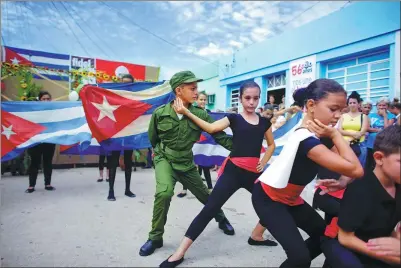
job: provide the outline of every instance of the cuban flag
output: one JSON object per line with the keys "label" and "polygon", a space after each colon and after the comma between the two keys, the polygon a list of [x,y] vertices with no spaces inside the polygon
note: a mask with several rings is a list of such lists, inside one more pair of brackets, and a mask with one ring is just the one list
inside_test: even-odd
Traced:
{"label": "cuban flag", "polygon": [[[198,165],[205,166],[221,165],[224,160],[231,152],[219,145],[213,140],[212,136],[204,132],[203,132],[200,140],[194,145],[193,150],[195,163]],[[302,116],[302,112],[299,112],[278,129],[273,132],[273,136],[276,144],[276,148],[266,168],[269,166],[280,153],[282,150],[283,146],[287,143],[290,136],[301,123]],[[216,121],[226,116],[226,113],[209,113]],[[261,157],[263,156],[267,148],[267,144],[264,139],[261,151]],[[224,130],[228,135],[232,135],[232,130],[228,128]]]}
{"label": "cuban flag", "polygon": [[[30,50],[6,46],[2,46],[2,60],[3,62],[15,65],[22,65],[34,67],[33,69],[45,77],[52,80],[65,81],[69,81],[70,55],[61,54]],[[43,79],[41,76],[34,74],[34,79]]]}
{"label": "cuban flag", "polygon": [[90,144],[92,135],[86,121],[84,111],[80,102],[25,102],[18,101],[14,102],[1,102],[1,161],[7,161],[16,157],[25,150],[39,143],[48,143],[69,145],[76,144],[83,150]]}
{"label": "cuban flag", "polygon": [[107,152],[116,150],[139,149],[151,148],[151,146],[148,136],[148,128],[151,117],[154,110],[162,105],[171,102],[175,97],[168,82],[163,80],[163,82],[149,83],[145,82],[128,84],[116,83],[118,84],[101,84],[98,86],[85,85],[79,93],[85,113],[88,125],[92,132],[93,137],[98,144],[93,142],[91,146],[101,146],[103,150]]}

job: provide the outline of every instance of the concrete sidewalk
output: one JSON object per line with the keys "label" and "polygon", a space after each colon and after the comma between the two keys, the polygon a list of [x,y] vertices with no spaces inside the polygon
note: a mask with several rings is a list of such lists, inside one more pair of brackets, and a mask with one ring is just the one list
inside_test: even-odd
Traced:
{"label": "concrete sidewalk", "polygon": [[[43,174],[39,175],[36,191],[31,194],[23,193],[28,185],[28,177],[19,177],[3,176],[1,181],[1,243],[0,252],[3,267],[23,267],[27,266],[46,267],[77,266],[83,267],[118,266],[156,267],[171,254],[179,244],[188,226],[202,207],[190,192],[183,200],[174,196],[172,201],[164,238],[164,247],[147,257],[140,257],[138,253],[141,246],[146,240],[150,227],[155,187],[154,170],[144,170],[139,168],[137,172],[133,172],[131,190],[138,196],[132,199],[124,196],[124,173],[118,170],[115,188],[116,202],[107,202],[108,182],[97,183],[98,168],[81,168],[65,170],[54,170],[52,184],[58,189],[53,192],[44,191]],[[225,236],[213,220],[187,254],[183,267],[277,267],[285,258],[285,254],[281,246],[273,247],[252,247],[247,244],[248,238],[258,219],[252,207],[250,194],[241,188],[225,205],[223,209],[236,231],[236,236]],[[324,258],[321,256],[313,262],[313,267],[321,267]],[[182,185],[177,183],[176,192],[181,191]],[[215,179],[216,173],[211,175]]]}

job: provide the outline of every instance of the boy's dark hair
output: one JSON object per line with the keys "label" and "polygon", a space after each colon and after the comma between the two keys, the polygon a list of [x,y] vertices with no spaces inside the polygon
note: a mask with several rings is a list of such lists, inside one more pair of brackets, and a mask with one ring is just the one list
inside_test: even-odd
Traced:
{"label": "boy's dark hair", "polygon": [[379,133],[376,137],[373,150],[374,152],[378,151],[383,152],[385,156],[387,156],[391,154],[399,153],[401,148],[401,126],[397,125],[393,125],[386,128]]}

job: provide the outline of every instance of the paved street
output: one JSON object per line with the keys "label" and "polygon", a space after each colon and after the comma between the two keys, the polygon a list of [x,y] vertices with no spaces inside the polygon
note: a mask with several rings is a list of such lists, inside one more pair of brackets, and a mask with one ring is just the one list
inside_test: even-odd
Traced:
{"label": "paved street", "polygon": [[[125,266],[156,267],[173,252],[181,240],[188,226],[202,206],[191,194],[182,199],[173,197],[164,238],[164,247],[147,257],[140,257],[138,253],[141,245],[146,241],[150,226],[155,185],[153,170],[145,170],[140,168],[134,172],[131,189],[138,197],[132,199],[124,196],[124,173],[119,169],[115,186],[116,202],[107,202],[108,185],[105,181],[97,184],[98,168],[79,168],[75,169],[54,170],[52,184],[58,189],[53,192],[44,191],[43,174],[39,175],[36,191],[31,194],[23,193],[28,185],[28,177],[13,177],[8,173],[1,178],[1,247],[2,267],[11,267],[34,266],[39,267],[84,266]],[[277,267],[286,257],[280,245],[274,248],[248,246],[247,240],[251,231],[258,221],[252,206],[249,193],[240,189],[225,205],[223,209],[236,231],[236,236],[225,236],[213,220],[188,253],[182,266],[193,267],[219,266],[254,267]],[[313,266],[321,267],[323,256],[313,261]],[[176,192],[181,191],[182,185],[177,183]],[[213,180],[217,176],[213,171]]]}

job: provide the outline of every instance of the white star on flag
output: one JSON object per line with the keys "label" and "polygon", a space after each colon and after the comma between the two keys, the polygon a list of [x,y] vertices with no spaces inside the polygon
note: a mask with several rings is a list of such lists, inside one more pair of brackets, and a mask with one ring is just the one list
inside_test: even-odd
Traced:
{"label": "white star on flag", "polygon": [[12,64],[14,64],[18,65],[20,61],[15,57],[11,60]]}
{"label": "white star on flag", "polygon": [[6,126],[2,125],[3,131],[1,134],[6,136],[7,139],[10,140],[10,136],[13,135],[17,134],[16,133],[12,131],[12,127],[14,126],[10,125],[9,127],[4,127]]}
{"label": "white star on flag", "polygon": [[97,121],[99,121],[105,117],[107,117],[116,122],[116,120],[113,112],[121,106],[122,105],[110,105],[108,102],[106,97],[104,95],[103,97],[103,103],[101,104],[92,102],[92,103],[100,112],[99,116]]}

